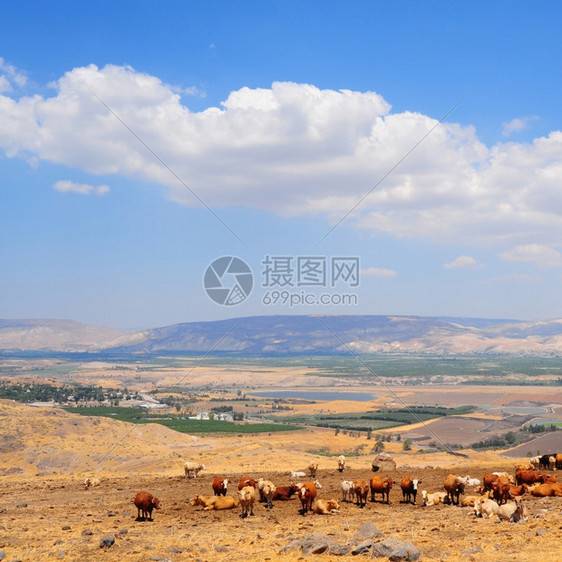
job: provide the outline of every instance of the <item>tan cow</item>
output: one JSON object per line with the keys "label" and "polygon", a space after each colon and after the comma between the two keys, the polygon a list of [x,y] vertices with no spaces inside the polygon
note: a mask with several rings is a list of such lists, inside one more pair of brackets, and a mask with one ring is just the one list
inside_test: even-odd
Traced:
{"label": "tan cow", "polygon": [[334,499],[322,500],[324,499],[319,499],[314,503],[313,508],[313,512],[321,515],[328,514],[332,514],[339,513],[339,503]]}
{"label": "tan cow", "polygon": [[245,519],[248,515],[252,516],[254,515],[253,510],[253,506],[255,502],[256,498],[256,491],[254,487],[250,486],[246,486],[238,491],[239,500],[242,510],[240,517]]}

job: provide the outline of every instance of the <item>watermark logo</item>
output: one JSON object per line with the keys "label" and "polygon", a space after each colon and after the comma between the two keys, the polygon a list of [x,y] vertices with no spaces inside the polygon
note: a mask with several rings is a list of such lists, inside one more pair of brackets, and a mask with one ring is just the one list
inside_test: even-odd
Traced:
{"label": "watermark logo", "polygon": [[[358,304],[358,296],[354,292],[343,293],[338,290],[345,287],[354,288],[359,287],[360,262],[359,257],[329,256],[309,256],[266,255],[262,262],[262,285],[266,290],[262,297],[262,305],[267,306],[287,306],[291,307],[325,305],[330,306],[352,306]],[[329,292],[320,290],[331,288]]]}
{"label": "watermark logo", "polygon": [[[261,262],[261,287],[265,289],[260,302],[265,306],[287,306],[291,307],[320,305],[335,306],[350,306],[358,305],[358,296],[352,289],[359,287],[360,263],[359,257],[339,256],[312,256],[266,255]],[[215,303],[225,306],[239,305],[248,298],[252,290],[254,281],[252,271],[246,262],[239,258],[231,256],[224,256],[214,260],[207,268],[204,277],[204,286],[208,295]],[[341,291],[347,288],[349,292]]]}
{"label": "watermark logo", "polygon": [[360,262],[359,257],[352,257],[302,256],[274,256],[266,255],[262,263],[262,274],[263,278],[262,287],[272,288],[299,287],[335,287],[341,284],[350,287],[359,287]]}
{"label": "watermark logo", "polygon": [[207,294],[213,301],[220,305],[229,306],[238,305],[247,299],[251,292],[253,287],[253,274],[248,264],[241,259],[233,256],[224,256],[214,260],[207,268],[204,275],[204,287]]}

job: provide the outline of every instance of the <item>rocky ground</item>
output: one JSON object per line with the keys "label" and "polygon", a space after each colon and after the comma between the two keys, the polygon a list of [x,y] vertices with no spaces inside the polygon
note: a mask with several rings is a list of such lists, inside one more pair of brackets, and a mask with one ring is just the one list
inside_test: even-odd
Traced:
{"label": "rocky ground", "polygon": [[[368,502],[364,510],[350,503],[340,503],[341,513],[329,516],[309,515],[305,517],[299,514],[300,502],[294,498],[286,502],[276,502],[273,509],[268,510],[261,504],[257,505],[254,517],[240,519],[238,509],[218,512],[205,512],[190,505],[190,500],[198,493],[211,493],[212,473],[206,472],[200,478],[187,480],[181,476],[140,475],[115,478],[105,477],[99,487],[86,490],[78,479],[70,475],[39,476],[23,478],[16,475],[4,477],[0,492],[0,547],[6,561],[63,559],[80,561],[97,560],[135,561],[164,560],[199,560],[208,561],[297,560],[303,558],[302,539],[311,533],[324,533],[338,544],[356,546],[364,537],[357,536],[358,528],[371,521],[382,534],[373,539],[376,543],[388,537],[410,542],[420,550],[424,560],[534,560],[549,561],[560,560],[562,532],[562,498],[523,498],[530,514],[528,520],[518,524],[475,518],[470,509],[444,505],[424,507],[402,504],[398,483],[391,493],[391,505]],[[398,481],[406,473],[423,479],[422,487],[430,491],[440,490],[449,469],[428,467],[421,469],[402,469],[386,474]],[[161,500],[161,510],[155,511],[153,521],[136,521],[137,514],[133,501],[136,491],[147,489]],[[323,469],[316,476],[323,485],[318,497],[342,499],[338,488],[343,476],[335,470]],[[288,472],[251,473],[269,478],[279,485],[290,483]],[[367,478],[372,474],[362,469],[344,471],[344,479]],[[100,549],[100,540],[110,535],[114,537],[114,545]],[[364,554],[348,555],[349,559],[370,558],[370,547]],[[481,477],[484,471],[474,467],[470,472],[471,476]],[[322,560],[347,558],[326,554],[319,554]],[[513,470],[510,462],[495,468]],[[230,476],[237,479],[241,474],[231,471]]]}

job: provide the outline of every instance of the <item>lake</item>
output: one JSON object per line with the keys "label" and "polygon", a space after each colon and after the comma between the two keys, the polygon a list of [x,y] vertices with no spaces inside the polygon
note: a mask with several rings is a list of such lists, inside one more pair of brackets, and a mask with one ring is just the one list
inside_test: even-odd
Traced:
{"label": "lake", "polygon": [[339,400],[360,401],[365,402],[373,400],[376,398],[372,393],[368,392],[364,393],[356,392],[319,391],[297,390],[291,391],[262,391],[258,393],[252,393],[247,395],[258,398],[301,399],[319,401],[330,401]]}

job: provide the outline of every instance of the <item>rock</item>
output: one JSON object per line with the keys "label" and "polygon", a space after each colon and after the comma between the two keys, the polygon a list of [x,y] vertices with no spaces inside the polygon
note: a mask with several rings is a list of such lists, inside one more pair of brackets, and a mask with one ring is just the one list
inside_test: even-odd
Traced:
{"label": "rock", "polygon": [[107,512],[107,516],[109,517],[113,517],[117,515],[117,513],[111,510],[108,510]]}
{"label": "rock", "polygon": [[376,526],[373,521],[367,521],[360,526],[355,535],[355,539],[360,541],[362,540],[382,537],[384,535]]}
{"label": "rock", "polygon": [[93,535],[93,531],[91,529],[87,528],[88,529],[84,529],[81,534],[84,536],[88,536]]}
{"label": "rock", "polygon": [[339,556],[347,556],[351,551],[351,546],[349,545],[343,545],[337,543],[333,545],[331,545],[329,550],[329,554]]}
{"label": "rock", "polygon": [[109,535],[104,537],[100,540],[100,548],[110,548],[115,542],[115,538],[113,535]]}
{"label": "rock", "polygon": [[60,550],[58,554],[58,558],[61,559],[65,557],[65,552],[64,550]]}
{"label": "rock", "polygon": [[228,550],[228,548],[222,545],[215,545],[214,548],[216,552],[227,552]]}
{"label": "rock", "polygon": [[542,536],[549,532],[548,531],[548,530],[541,529],[537,529],[536,532],[536,536]]}
{"label": "rock", "polygon": [[121,537],[127,534],[128,533],[128,529],[126,528],[124,528],[119,530],[116,536]]}
{"label": "rock", "polygon": [[23,508],[28,507],[28,504],[26,502],[22,502],[22,503],[16,505],[17,508]]}
{"label": "rock", "polygon": [[301,547],[304,555],[313,554],[320,554],[329,550],[331,546],[339,545],[335,540],[324,533],[315,533],[309,532],[302,540]]}
{"label": "rock", "polygon": [[478,553],[483,553],[484,551],[482,547],[481,546],[477,546],[472,548],[461,551],[461,555],[468,555]]}
{"label": "rock", "polygon": [[372,464],[374,471],[392,471],[396,470],[396,462],[392,458],[390,454],[386,453],[380,453],[373,459]]}
{"label": "rock", "polygon": [[301,548],[302,542],[302,541],[298,539],[294,539],[287,545],[281,548],[280,553],[282,554],[286,554],[290,552],[293,552]]}
{"label": "rock", "polygon": [[356,555],[365,554],[365,553],[370,552],[373,547],[374,543],[371,539],[368,539],[361,542],[354,547],[351,551],[352,555]]}
{"label": "rock", "polygon": [[372,550],[372,558],[385,557],[392,561],[407,560],[417,560],[420,558],[421,554],[420,550],[414,545],[408,542],[404,542],[394,538],[387,538],[380,542],[374,544]]}
{"label": "rock", "polygon": [[70,525],[66,525],[62,527],[62,530],[70,530],[71,528],[71,526]]}
{"label": "rock", "polygon": [[3,560],[4,559],[6,555],[5,551],[1,550],[0,551],[0,560]]}

